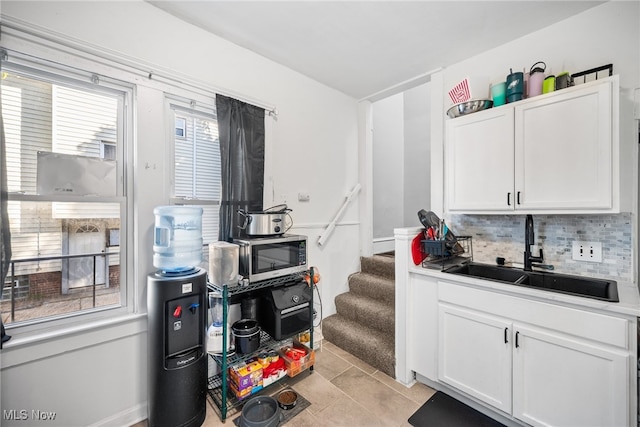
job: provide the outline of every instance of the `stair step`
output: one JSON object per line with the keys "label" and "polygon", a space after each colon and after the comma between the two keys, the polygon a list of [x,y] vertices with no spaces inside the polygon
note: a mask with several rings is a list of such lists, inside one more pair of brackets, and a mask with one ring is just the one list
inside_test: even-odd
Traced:
{"label": "stair step", "polygon": [[385,302],[389,304],[394,304],[395,300],[395,280],[394,280],[364,272],[352,274],[349,279],[349,287],[350,291],[356,294],[364,296]]}
{"label": "stair step", "polygon": [[336,296],[335,301],[337,313],[351,320],[368,326],[379,331],[393,335],[395,332],[395,308],[393,304],[384,303],[377,300],[349,292]]}
{"label": "stair step", "polygon": [[365,273],[376,275],[390,279],[395,281],[395,258],[388,256],[374,255],[369,257],[361,257],[361,271]]}
{"label": "stair step", "polygon": [[334,314],[324,319],[322,323],[322,329],[325,339],[355,356],[382,372],[395,379],[395,349],[394,334],[384,333],[368,327],[348,319],[338,314]]}

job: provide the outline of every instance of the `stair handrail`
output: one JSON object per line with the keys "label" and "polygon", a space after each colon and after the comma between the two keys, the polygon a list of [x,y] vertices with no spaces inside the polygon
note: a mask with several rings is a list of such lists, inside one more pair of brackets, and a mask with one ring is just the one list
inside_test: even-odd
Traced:
{"label": "stair handrail", "polygon": [[328,239],[330,237],[334,230],[338,221],[339,221],[343,214],[346,209],[355,196],[358,194],[361,189],[360,183],[357,183],[346,197],[342,205],[338,211],[334,218],[323,232],[319,237],[317,241],[318,246],[323,247]]}

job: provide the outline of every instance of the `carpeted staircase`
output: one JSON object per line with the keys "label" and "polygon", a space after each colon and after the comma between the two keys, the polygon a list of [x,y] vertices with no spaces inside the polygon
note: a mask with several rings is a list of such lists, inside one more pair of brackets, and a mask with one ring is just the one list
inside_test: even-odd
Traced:
{"label": "carpeted staircase", "polygon": [[351,275],[349,279],[349,291],[335,297],[336,313],[323,320],[322,327],[324,338],[393,378],[395,378],[395,260],[393,256],[375,255],[361,258],[361,272]]}

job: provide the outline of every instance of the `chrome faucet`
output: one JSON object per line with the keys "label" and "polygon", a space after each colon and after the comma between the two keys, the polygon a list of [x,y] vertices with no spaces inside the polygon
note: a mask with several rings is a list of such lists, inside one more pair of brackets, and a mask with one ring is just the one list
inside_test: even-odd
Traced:
{"label": "chrome faucet", "polygon": [[524,263],[524,271],[532,271],[532,262],[540,263],[543,262],[543,252],[541,247],[539,251],[539,256],[532,256],[531,251],[531,247],[535,242],[534,229],[533,224],[533,220],[532,215],[527,215],[525,223],[525,240]]}

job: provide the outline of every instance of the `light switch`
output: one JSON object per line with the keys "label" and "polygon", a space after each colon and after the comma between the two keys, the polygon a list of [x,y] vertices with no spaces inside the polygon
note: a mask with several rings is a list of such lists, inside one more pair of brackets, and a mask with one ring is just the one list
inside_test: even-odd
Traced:
{"label": "light switch", "polygon": [[302,202],[306,202],[310,201],[310,197],[309,193],[304,192],[300,192],[299,194],[298,192],[298,201]]}
{"label": "light switch", "polygon": [[594,262],[601,263],[602,261],[602,242],[588,242],[574,241],[572,245],[572,259],[580,261]]}

